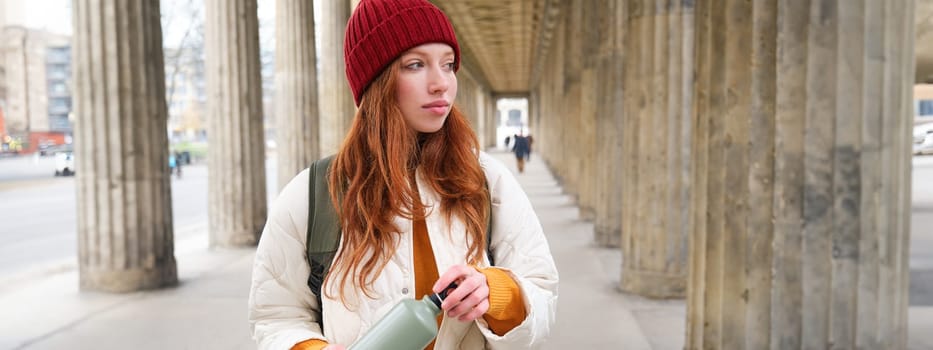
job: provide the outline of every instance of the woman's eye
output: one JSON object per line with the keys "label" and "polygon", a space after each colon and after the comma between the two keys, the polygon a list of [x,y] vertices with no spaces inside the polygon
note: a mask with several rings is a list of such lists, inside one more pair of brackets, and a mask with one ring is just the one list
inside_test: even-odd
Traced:
{"label": "woman's eye", "polygon": [[450,70],[454,70],[456,66],[455,63],[456,62],[450,62],[445,64],[445,67]]}
{"label": "woman's eye", "polygon": [[413,62],[415,63],[411,63],[405,66],[405,68],[410,69],[417,69],[425,67],[423,66],[425,65],[421,62]]}

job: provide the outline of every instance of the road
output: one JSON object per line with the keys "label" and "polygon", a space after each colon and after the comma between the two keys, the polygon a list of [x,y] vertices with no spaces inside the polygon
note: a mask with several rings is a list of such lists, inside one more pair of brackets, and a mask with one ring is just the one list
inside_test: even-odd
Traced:
{"label": "road", "polygon": [[[73,268],[76,264],[77,249],[75,187],[74,177],[54,177],[54,158],[25,156],[14,158],[0,158],[0,281],[19,278]],[[206,240],[207,208],[207,167],[203,163],[183,167],[183,178],[172,178],[172,202],[176,248],[179,249],[179,243],[195,239]],[[272,159],[266,163],[269,200],[275,197],[275,163]]]}

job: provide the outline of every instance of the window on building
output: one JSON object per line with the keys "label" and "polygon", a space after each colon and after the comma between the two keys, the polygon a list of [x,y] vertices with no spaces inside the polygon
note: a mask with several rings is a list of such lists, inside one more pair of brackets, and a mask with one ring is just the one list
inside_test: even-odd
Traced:
{"label": "window on building", "polygon": [[917,115],[925,117],[933,117],[933,100],[928,99],[924,100],[918,100],[918,111]]}
{"label": "window on building", "polygon": [[66,93],[67,91],[67,86],[62,82],[53,82],[49,87],[51,92],[58,93]]}
{"label": "window on building", "polygon": [[59,109],[70,110],[71,106],[71,102],[69,98],[50,98],[49,101],[49,107],[52,109]]}
{"label": "window on building", "polygon": [[50,114],[49,117],[49,126],[50,130],[55,131],[71,131],[71,126],[69,122],[67,114]]}
{"label": "window on building", "polygon": [[70,74],[68,71],[68,67],[64,64],[47,64],[47,77],[50,79],[59,80],[63,80],[68,78]]}
{"label": "window on building", "polygon": [[47,61],[52,62],[68,62],[70,59],[70,47],[48,47],[46,53],[46,57]]}

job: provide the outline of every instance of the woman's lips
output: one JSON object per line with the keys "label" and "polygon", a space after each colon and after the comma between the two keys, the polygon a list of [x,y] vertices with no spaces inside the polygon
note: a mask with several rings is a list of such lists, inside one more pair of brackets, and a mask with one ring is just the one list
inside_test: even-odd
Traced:
{"label": "woman's lips", "polygon": [[427,109],[430,113],[437,115],[444,115],[448,112],[449,104],[445,101],[436,101],[425,105],[421,108]]}
{"label": "woman's lips", "polygon": [[447,107],[445,106],[438,106],[434,107],[428,107],[424,108],[426,109],[433,114],[439,115],[443,115],[447,113]]}

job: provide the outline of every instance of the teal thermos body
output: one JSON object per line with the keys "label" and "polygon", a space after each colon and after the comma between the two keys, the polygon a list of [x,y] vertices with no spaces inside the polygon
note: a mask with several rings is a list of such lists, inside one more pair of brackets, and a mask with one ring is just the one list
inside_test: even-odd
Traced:
{"label": "teal thermos body", "polygon": [[348,350],[379,350],[383,349],[402,350],[422,350],[436,337],[438,330],[436,317],[442,312],[440,306],[446,293],[428,295],[419,300],[410,299],[404,300],[395,306],[362,337],[350,346]]}

